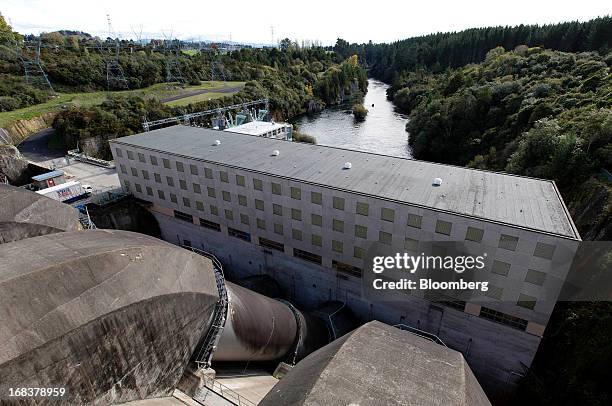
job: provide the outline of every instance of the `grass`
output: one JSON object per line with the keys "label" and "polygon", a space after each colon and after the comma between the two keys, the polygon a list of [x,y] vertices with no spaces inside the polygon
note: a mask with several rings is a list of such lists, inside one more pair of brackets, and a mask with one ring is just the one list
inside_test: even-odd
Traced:
{"label": "grass", "polygon": [[[205,81],[198,85],[193,85],[182,87],[175,84],[160,83],[141,89],[117,91],[113,91],[112,94],[125,95],[137,95],[146,98],[152,98],[163,99],[177,96],[199,90],[208,90],[209,92],[183,98],[166,103],[171,106],[182,106],[199,101],[206,100],[209,98],[219,98],[232,93],[220,93],[214,91],[227,87],[236,87],[243,88],[244,82]],[[0,127],[6,127],[20,120],[25,120],[40,116],[46,113],[56,111],[73,106],[80,107],[88,107],[100,104],[107,98],[108,92],[99,91],[97,92],[71,93],[58,93],[56,97],[44,103],[8,112],[0,112]]]}

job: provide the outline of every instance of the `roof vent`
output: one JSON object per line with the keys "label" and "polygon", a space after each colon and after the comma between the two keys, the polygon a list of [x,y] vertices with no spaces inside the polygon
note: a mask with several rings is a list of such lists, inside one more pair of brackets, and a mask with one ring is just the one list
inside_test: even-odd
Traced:
{"label": "roof vent", "polygon": [[221,142],[220,140],[215,140],[213,145],[218,146],[222,143]]}
{"label": "roof vent", "polygon": [[436,186],[437,187],[442,185],[442,179],[440,178],[435,178],[432,182],[432,186]]}
{"label": "roof vent", "polygon": [[352,163],[350,162],[345,162],[343,166],[343,169],[347,169],[347,170],[352,168]]}
{"label": "roof vent", "polygon": [[272,152],[272,156],[279,156],[280,152],[279,150],[273,150]]}

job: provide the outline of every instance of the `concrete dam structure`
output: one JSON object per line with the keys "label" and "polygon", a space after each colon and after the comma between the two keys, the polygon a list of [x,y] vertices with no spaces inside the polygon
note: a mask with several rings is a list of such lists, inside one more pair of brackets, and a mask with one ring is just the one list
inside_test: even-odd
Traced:
{"label": "concrete dam structure", "polygon": [[81,228],[76,211],[70,206],[18,187],[0,184],[0,244],[32,237],[66,231],[74,231]]}

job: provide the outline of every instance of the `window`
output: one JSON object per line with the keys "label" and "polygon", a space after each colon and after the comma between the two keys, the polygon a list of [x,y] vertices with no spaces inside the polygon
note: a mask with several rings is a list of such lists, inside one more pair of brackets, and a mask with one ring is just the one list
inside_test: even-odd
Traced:
{"label": "window", "polygon": [[250,224],[249,217],[248,215],[244,214],[240,214],[240,222],[243,224],[248,225]]}
{"label": "window", "polygon": [[299,241],[302,241],[303,237],[302,231],[297,229],[292,229],[292,238]]}
{"label": "window", "polygon": [[535,308],[536,302],[536,298],[532,296],[526,295],[521,293],[519,296],[517,303],[517,306],[523,307],[532,310]]}
{"label": "window", "polygon": [[136,168],[131,168],[130,167],[132,176],[137,177],[138,177],[138,173]]}
{"label": "window", "polygon": [[170,194],[170,199],[172,203],[176,203],[178,202],[177,200],[177,196],[175,194],[171,193]]}
{"label": "window", "polygon": [[249,233],[239,230],[228,227],[228,233],[230,236],[250,242],[251,240],[251,236]]}
{"label": "window", "polygon": [[295,248],[293,249],[294,253],[294,257],[302,259],[309,262],[315,263],[321,265],[322,263],[322,257],[313,253],[312,253]]}
{"label": "window", "polygon": [[272,249],[279,251],[284,252],[284,244],[280,243],[260,237],[259,240],[259,244],[260,246]]}
{"label": "window", "polygon": [[193,175],[198,175],[198,169],[196,165],[192,164],[190,164],[190,173]]}
{"label": "window", "polygon": [[536,257],[542,258],[550,260],[553,256],[556,248],[556,246],[539,242],[538,242],[535,247],[533,255]]}
{"label": "window", "polygon": [[318,226],[322,226],[322,216],[321,216],[317,214],[311,214],[311,223],[314,225]]}
{"label": "window", "polygon": [[481,307],[480,317],[502,324],[524,331],[526,329],[528,322],[526,320],[513,316],[485,307]]}
{"label": "window", "polygon": [[137,153],[139,162],[144,163],[146,162],[144,154],[140,153]]}
{"label": "window", "polygon": [[123,157],[122,150],[118,149],[120,148],[115,148],[116,155],[119,157]]}
{"label": "window", "polygon": [[362,271],[360,268],[347,264],[337,261],[333,260],[332,263],[332,268],[337,272],[349,275],[357,278],[361,278],[362,276]]}
{"label": "window", "polygon": [[313,234],[311,237],[311,244],[314,246],[322,247],[322,237],[319,235]]}
{"label": "window", "polygon": [[301,221],[302,219],[302,214],[301,210],[292,208],[291,211],[291,218],[294,220]]}
{"label": "window", "polygon": [[200,218],[199,220],[200,224],[200,226],[211,229],[217,231],[221,231],[221,226],[217,223]]}
{"label": "window", "polygon": [[273,214],[275,215],[282,216],[282,206],[277,204],[273,204]]}
{"label": "window", "polygon": [[176,210],[174,210],[174,217],[181,220],[188,222],[193,223],[193,217],[189,214]]}
{"label": "window", "polygon": [[258,218],[256,220],[257,228],[264,230],[266,229],[265,220]]}
{"label": "window", "polygon": [[484,231],[485,230],[473,227],[468,227],[467,230],[465,240],[469,241],[478,242],[478,243],[482,242]]}
{"label": "window", "polygon": [[120,169],[122,173],[127,174],[127,172],[126,168],[124,164],[120,164]]}
{"label": "window", "polygon": [[161,179],[161,175],[157,173],[154,173],[154,178],[156,183],[160,183],[162,182]]}
{"label": "window", "polygon": [[135,182],[135,187],[137,192],[142,193],[142,189],[140,184],[136,183]]}
{"label": "window", "polygon": [[239,186],[245,186],[245,177],[241,175],[236,175],[236,184]]}
{"label": "window", "polygon": [[179,179],[179,185],[180,189],[185,190],[187,190],[187,184],[185,180],[181,179]]}
{"label": "window", "polygon": [[421,229],[422,220],[422,216],[417,215],[413,214],[408,214],[407,221],[407,226],[415,228]]}
{"label": "window", "polygon": [[393,209],[385,208],[381,208],[381,220],[391,222],[395,221],[394,220],[395,212]]}
{"label": "window", "polygon": [[345,204],[345,199],[343,198],[337,197],[333,197],[333,208],[336,209],[340,210],[344,210]]}
{"label": "window", "polygon": [[209,179],[213,179],[213,174],[212,169],[208,168],[204,168],[204,172],[205,178]]}
{"label": "window", "polygon": [[364,256],[364,249],[360,247],[355,246],[354,248],[354,252],[353,256],[356,258],[362,259]]}
{"label": "window", "polygon": [[243,195],[238,195],[238,201],[239,205],[243,206],[247,206],[247,197]]}
{"label": "window", "polygon": [[182,162],[176,161],[175,163],[177,171],[180,172],[184,172],[184,166]]}
{"label": "window", "polygon": [[291,187],[290,189],[291,197],[292,199],[301,200],[301,189],[296,187]]}
{"label": "window", "polygon": [[164,168],[168,169],[172,168],[170,166],[170,161],[168,159],[164,158],[162,158],[162,163]]}
{"label": "window", "polygon": [[202,201],[196,201],[196,207],[198,211],[204,211],[204,205]]}
{"label": "window", "polygon": [[263,184],[261,180],[259,179],[253,178],[253,186],[255,190],[263,191]]}
{"label": "window", "polygon": [[445,221],[441,220],[437,220],[435,230],[436,233],[450,236],[452,227],[452,223]]}
{"label": "window", "polygon": [[495,286],[490,283],[489,284],[488,289],[485,293],[485,295],[489,297],[497,300],[501,300],[503,292],[503,288]]}
{"label": "window", "polygon": [[405,242],[404,244],[405,250],[410,251],[417,251],[418,249],[418,240],[410,238],[405,238]]}
{"label": "window", "polygon": [[501,262],[503,261],[494,260],[491,271],[492,273],[504,276],[507,276],[509,272],[511,266],[509,263]]}
{"label": "window", "polygon": [[272,193],[276,195],[281,195],[282,193],[282,189],[280,184],[276,183],[272,183],[271,185],[272,189]]}
{"label": "window", "polygon": [[501,234],[498,246],[500,248],[512,251],[516,250],[519,239],[518,237],[502,234]]}
{"label": "window", "polygon": [[258,210],[264,211],[265,207],[264,201],[259,199],[255,199],[255,208]]}
{"label": "window", "polygon": [[322,203],[322,194],[318,192],[311,192],[311,203],[321,205]]}
{"label": "window", "polygon": [[186,197],[184,197],[182,198],[183,204],[186,207],[191,207],[190,200]]}
{"label": "window", "polygon": [[225,218],[229,220],[234,220],[233,211],[229,209],[226,209],[224,210]]}
{"label": "window", "polygon": [[127,156],[129,160],[134,160],[134,156],[133,152],[128,150],[127,152]]}
{"label": "window", "polygon": [[220,174],[220,178],[221,182],[228,183],[229,183],[228,177],[228,173],[224,171],[220,171],[219,174]]}
{"label": "window", "polygon": [[392,235],[389,233],[383,231],[379,231],[379,242],[386,244],[391,245],[392,241]]}
{"label": "window", "polygon": [[209,197],[214,198],[216,197],[216,193],[215,189],[211,187],[207,187],[207,193]]}
{"label": "window", "polygon": [[201,194],[201,186],[197,183],[193,183],[192,185],[194,193]]}
{"label": "window", "polygon": [[367,203],[357,202],[356,205],[356,213],[360,215],[367,216],[369,215],[369,206]]}
{"label": "window", "polygon": [[546,274],[543,272],[531,269],[528,269],[528,270],[525,277],[525,281],[532,284],[540,286],[542,286],[546,278]]}
{"label": "window", "polygon": [[367,239],[367,227],[360,225],[355,225],[355,236],[361,238]]}
{"label": "window", "polygon": [[156,157],[151,155],[150,158],[150,163],[154,166],[158,166],[158,161]]}
{"label": "window", "polygon": [[165,196],[164,191],[160,190],[157,191],[158,197],[159,199],[164,200],[165,200]]}
{"label": "window", "polygon": [[167,176],[166,179],[168,186],[174,187],[174,185],[173,178],[169,176]]}
{"label": "window", "polygon": [[130,182],[126,180],[123,181],[125,189],[128,191],[130,190]]}
{"label": "window", "polygon": [[332,250],[335,252],[342,253],[343,251],[343,243],[339,241],[335,240],[332,240]]}
{"label": "window", "polygon": [[332,229],[335,231],[339,232],[343,232],[344,230],[344,222],[340,220],[334,219],[333,218],[332,225]]}
{"label": "window", "polygon": [[224,201],[231,202],[231,194],[227,191],[222,191],[222,197]]}
{"label": "window", "polygon": [[210,211],[212,215],[218,216],[218,207],[214,205],[210,205]]}
{"label": "window", "polygon": [[283,225],[278,223],[275,223],[274,226],[274,233],[281,235],[283,235]]}

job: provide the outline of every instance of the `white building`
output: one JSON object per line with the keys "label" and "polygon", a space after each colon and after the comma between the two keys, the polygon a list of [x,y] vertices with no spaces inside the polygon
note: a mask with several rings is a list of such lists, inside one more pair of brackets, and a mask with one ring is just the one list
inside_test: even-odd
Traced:
{"label": "white building", "polygon": [[229,132],[249,135],[263,137],[292,141],[292,125],[287,123],[281,123],[261,121],[252,121],[247,123],[224,129],[224,131]]}
{"label": "white building", "polygon": [[[449,347],[461,351],[490,396],[502,395],[517,382],[531,364],[580,238],[554,183],[549,181],[342,149],[183,126],[175,126],[110,141],[123,189],[152,204],[150,209],[159,222],[164,240],[210,250],[224,261],[231,278],[266,273],[278,281],[291,300],[303,308],[312,308],[327,300],[341,300],[364,321],[376,319],[392,324],[406,324],[438,335]],[[368,250],[374,243],[418,251],[422,245],[431,242],[460,241],[467,252],[477,255],[487,251],[486,265],[480,277],[490,281],[490,290],[483,294],[483,301],[462,301],[455,298],[406,295],[404,300],[391,303],[370,302],[362,296],[361,279]],[[435,178],[443,180],[440,186],[431,185]]]}

